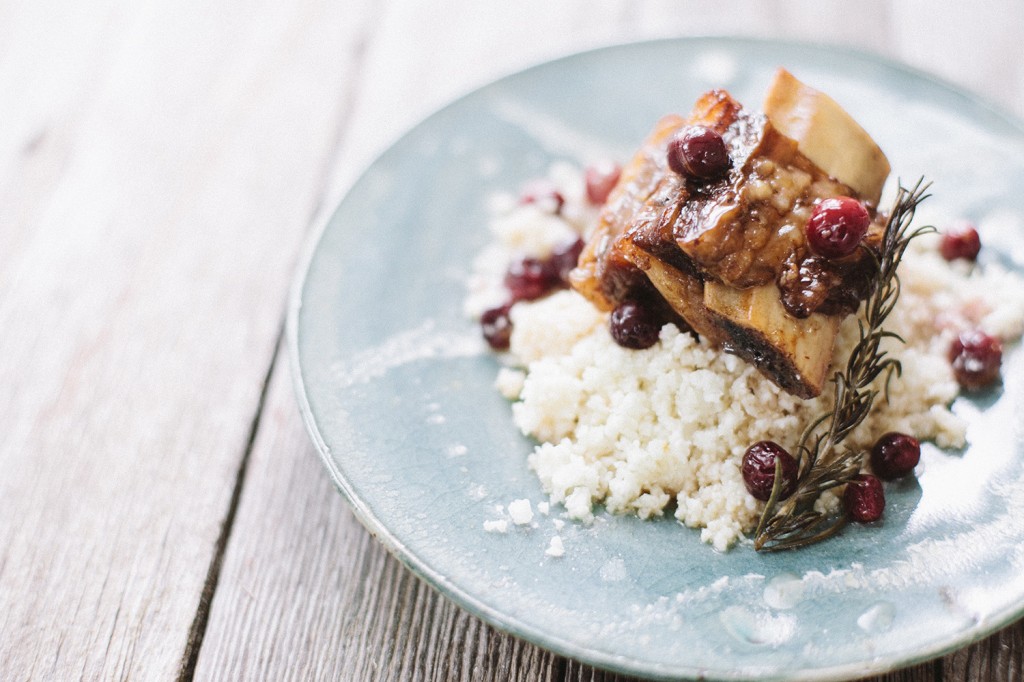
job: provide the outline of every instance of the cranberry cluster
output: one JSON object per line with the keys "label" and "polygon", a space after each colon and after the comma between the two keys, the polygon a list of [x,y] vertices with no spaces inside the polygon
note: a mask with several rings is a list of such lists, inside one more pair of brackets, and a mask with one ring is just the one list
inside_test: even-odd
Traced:
{"label": "cranberry cluster", "polygon": [[504,283],[510,297],[501,305],[486,311],[482,314],[480,322],[484,338],[494,350],[506,350],[509,346],[512,324],[509,314],[512,305],[518,302],[536,300],[554,291],[568,286],[568,275],[575,265],[584,246],[582,238],[555,249],[547,258],[524,257],[512,263],[505,274]]}
{"label": "cranberry cluster", "polygon": [[[920,445],[917,439],[905,434],[892,432],[881,437],[872,448],[870,460],[875,475],[860,474],[847,484],[843,497],[844,508],[848,517],[856,522],[869,523],[881,519],[885,505],[885,500],[882,479],[890,481],[904,477],[913,471],[920,459]],[[770,497],[775,484],[776,468],[781,472],[782,478],[779,494],[780,501],[788,498],[796,491],[799,475],[799,466],[794,457],[781,446],[771,441],[760,441],[749,447],[742,458],[741,470],[745,485],[749,493],[758,500],[767,501]]]}
{"label": "cranberry cluster", "polygon": [[[1002,355],[1002,346],[999,339],[977,329],[969,329],[961,332],[952,343],[948,351],[948,359],[952,366],[955,378],[963,389],[970,391],[979,391],[991,386],[999,381]],[[946,229],[940,238],[939,249],[942,256],[948,261],[965,260],[973,263],[978,257],[981,247],[980,237],[975,226],[967,222],[959,222]]]}
{"label": "cranberry cluster", "polygon": [[[576,239],[557,248],[546,258],[527,256],[512,263],[505,274],[504,284],[509,294],[508,299],[501,305],[484,312],[480,319],[482,334],[489,345],[496,350],[506,350],[509,346],[512,324],[509,314],[513,304],[522,301],[532,301],[568,286],[569,273],[576,265],[584,246],[583,239]],[[604,203],[617,183],[621,174],[621,168],[612,161],[602,161],[586,168],[584,178],[587,198],[590,203],[598,206]],[[565,204],[565,198],[553,183],[545,179],[537,179],[526,184],[520,192],[519,205],[534,205],[555,215],[559,215]]]}
{"label": "cranberry cluster", "polygon": [[[877,440],[870,453],[871,474],[860,474],[847,484],[843,496],[843,505],[848,518],[859,523],[871,523],[881,519],[885,508],[883,481],[895,481],[912,473],[920,460],[920,443],[915,437],[891,431]],[[819,202],[808,223],[806,234],[810,248],[821,256],[839,258],[853,253],[866,233],[870,220],[862,203],[848,197],[838,197]],[[1003,346],[999,339],[977,329],[969,329],[960,333],[950,346],[947,356],[959,385],[970,392],[986,388],[999,381]],[[747,490],[758,500],[767,501],[774,487],[777,466],[783,477],[779,498],[785,499],[795,493],[799,467],[795,459],[782,447],[772,441],[762,441],[750,446],[743,457],[742,473]],[[948,261],[962,260],[975,261],[980,251],[980,239],[976,228],[968,223],[958,223],[944,232],[939,243],[940,254]]]}
{"label": "cranberry cluster", "polygon": [[884,434],[873,446],[870,457],[871,466],[876,475],[860,474],[848,483],[843,496],[844,507],[849,518],[859,523],[871,523],[881,519],[885,506],[885,496],[881,480],[892,481],[908,476],[914,469],[920,460],[920,444],[918,440],[906,434],[895,432]]}

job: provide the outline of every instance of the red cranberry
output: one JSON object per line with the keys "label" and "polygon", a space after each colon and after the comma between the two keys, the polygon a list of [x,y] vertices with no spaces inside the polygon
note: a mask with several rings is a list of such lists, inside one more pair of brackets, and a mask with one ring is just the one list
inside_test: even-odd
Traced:
{"label": "red cranberry", "polygon": [[917,439],[906,434],[895,432],[891,432],[882,436],[873,447],[870,458],[872,468],[875,474],[882,479],[890,481],[901,478],[913,471],[920,459],[920,444]]}
{"label": "red cranberry", "polygon": [[948,261],[959,259],[972,261],[976,260],[981,247],[980,239],[977,231],[974,226],[968,223],[961,223],[951,227],[942,235],[940,243],[940,253]]}
{"label": "red cranberry", "polygon": [[810,248],[817,254],[827,258],[840,258],[853,253],[867,232],[870,222],[870,216],[861,202],[850,197],[841,196],[826,199],[817,204],[806,226],[806,234]]}
{"label": "red cranberry", "polygon": [[552,270],[556,272],[562,283],[567,285],[569,273],[572,269],[576,267],[579,257],[585,245],[581,238],[577,238],[574,242],[569,243],[555,249],[550,256]]}
{"label": "red cranberry", "polygon": [[588,167],[585,171],[585,181],[588,200],[595,205],[603,205],[612,190],[618,181],[621,174],[621,166],[611,161],[605,160]]}
{"label": "red cranberry", "polygon": [[545,179],[536,179],[526,184],[521,191],[519,201],[520,205],[535,204],[553,214],[559,214],[565,202],[563,195],[558,191],[554,184]]}
{"label": "red cranberry", "polygon": [[526,257],[511,264],[504,278],[504,283],[511,293],[513,301],[525,301],[534,300],[545,295],[562,282],[558,273],[550,259],[540,259],[532,257]]}
{"label": "red cranberry", "polygon": [[653,346],[658,340],[662,322],[648,307],[634,301],[625,301],[615,308],[610,317],[610,332],[613,339],[619,345],[627,348],[640,350]]}
{"label": "red cranberry", "polygon": [[798,472],[797,461],[783,448],[773,441],[760,441],[749,447],[742,458],[742,474],[747,491],[758,500],[766,501],[770,498],[775,480],[776,460],[780,461],[783,480],[780,491],[779,499],[785,499],[792,495],[797,486]]}
{"label": "red cranberry", "polygon": [[480,319],[483,337],[494,350],[505,350],[509,348],[512,325],[509,314],[511,304],[506,304],[487,310],[482,314]]}
{"label": "red cranberry", "polygon": [[994,383],[999,379],[1002,354],[1002,346],[1000,340],[979,330],[969,330],[960,334],[952,343],[948,356],[956,378],[961,387],[970,390],[982,389]]}
{"label": "red cranberry", "polygon": [[860,523],[870,523],[881,519],[885,506],[885,498],[881,480],[875,476],[864,474],[860,474],[847,484],[843,498],[847,515],[853,520]]}
{"label": "red cranberry", "polygon": [[726,173],[732,164],[727,147],[721,135],[714,130],[701,126],[690,126],[669,142],[667,158],[668,166],[675,172],[693,180],[711,180],[720,177]]}

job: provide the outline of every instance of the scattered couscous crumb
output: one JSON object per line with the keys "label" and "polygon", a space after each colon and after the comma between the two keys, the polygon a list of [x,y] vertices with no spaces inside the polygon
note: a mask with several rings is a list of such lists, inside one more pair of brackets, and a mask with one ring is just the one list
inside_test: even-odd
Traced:
{"label": "scattered couscous crumb", "polygon": [[562,557],[564,554],[564,546],[562,538],[556,535],[551,538],[548,547],[545,552],[546,555],[552,557]]}
{"label": "scattered couscous crumb", "polygon": [[[570,518],[586,522],[593,521],[592,506],[592,495],[590,489],[581,486],[575,488],[567,495],[563,495],[560,501],[564,504],[566,511]],[[585,479],[589,477],[584,473]],[[545,482],[542,477],[542,484]]]}
{"label": "scattered couscous crumb", "polygon": [[538,512],[544,515],[548,515],[550,510],[550,506],[548,502],[541,502],[537,504]]}
{"label": "scattered couscous crumb", "polygon": [[483,525],[485,532],[498,533],[507,533],[508,529],[508,521],[504,519],[497,520],[490,520],[484,521]]}
{"label": "scattered couscous crumb", "polygon": [[523,370],[505,367],[500,369],[495,381],[495,386],[502,396],[509,399],[515,399],[521,392],[526,375]]}
{"label": "scattered couscous crumb", "polygon": [[534,515],[530,501],[527,499],[518,499],[509,503],[508,510],[512,521],[517,525],[525,525],[530,523],[533,519]]}

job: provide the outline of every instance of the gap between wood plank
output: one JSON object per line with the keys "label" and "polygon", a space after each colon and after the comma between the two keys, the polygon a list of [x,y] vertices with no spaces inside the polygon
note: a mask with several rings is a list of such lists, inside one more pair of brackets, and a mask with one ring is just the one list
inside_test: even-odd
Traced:
{"label": "gap between wood plank", "polygon": [[190,627],[178,677],[178,682],[190,682],[193,678],[199,653],[209,618],[210,609],[218,581],[228,541],[234,522],[249,462],[262,417],[269,386],[275,370],[281,349],[284,332],[284,323],[279,328],[268,368],[263,381],[254,417],[251,424],[243,455],[237,473],[226,516],[215,545],[213,555],[203,587],[195,617]]}
{"label": "gap between wood plank", "polygon": [[[251,455],[259,429],[271,380],[278,362],[287,362],[281,358],[286,326],[288,294],[285,296],[286,303],[270,363],[262,385],[256,412],[250,430],[242,459],[239,466],[226,517],[216,544],[195,616],[190,628],[178,676],[178,682],[191,682],[194,676],[223,562],[239,503]],[[361,81],[357,76],[348,79],[343,99],[345,103],[338,117],[338,124],[330,144],[331,152],[327,154],[320,175],[321,181],[306,225],[314,226],[330,216],[321,216],[329,197],[333,170],[345,141],[346,132],[355,107]],[[352,75],[358,74],[366,59],[372,31],[373,21],[367,21],[363,35],[355,42]]]}

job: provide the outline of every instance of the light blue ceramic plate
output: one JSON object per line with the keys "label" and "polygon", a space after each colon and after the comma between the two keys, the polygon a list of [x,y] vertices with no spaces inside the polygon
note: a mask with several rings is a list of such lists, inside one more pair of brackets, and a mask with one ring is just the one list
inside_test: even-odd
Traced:
{"label": "light blue ceramic plate", "polygon": [[953,454],[926,449],[919,481],[892,486],[882,528],[849,527],[839,538],[798,552],[761,556],[745,545],[721,555],[673,520],[649,521],[603,515],[590,527],[566,523],[562,558],[545,557],[557,513],[503,535],[483,531],[483,521],[499,517],[494,507],[522,497],[537,503],[545,499],[525,460],[531,445],[512,424],[509,404],[491,387],[499,363],[482,347],[476,325],[461,314],[469,263],[487,240],[485,198],[497,191],[512,191],[559,159],[582,163],[604,152],[624,158],[663,113],[684,112],[705,88],[724,87],[754,106],[778,64],[835,96],[879,140],[900,176],[912,180],[923,174],[934,180],[933,208],[990,223],[985,253],[1024,269],[1024,135],[1021,124],[947,85],[888,62],[845,50],[733,39],[689,39],[612,47],[562,59],[500,80],[460,99],[415,127],[371,165],[326,224],[295,291],[289,326],[297,391],[308,428],[335,482],[369,530],[404,563],[456,603],[498,627],[564,655],[616,671],[662,678],[847,678],[922,661],[978,639],[1024,614],[1024,356],[1014,348],[1004,366],[1005,388],[955,407],[971,421],[969,449]]}

